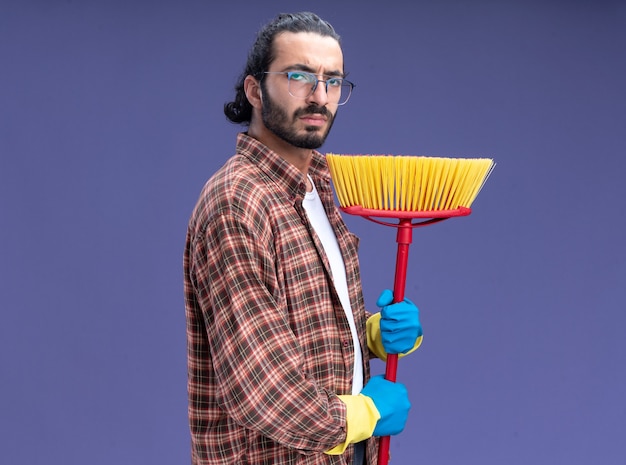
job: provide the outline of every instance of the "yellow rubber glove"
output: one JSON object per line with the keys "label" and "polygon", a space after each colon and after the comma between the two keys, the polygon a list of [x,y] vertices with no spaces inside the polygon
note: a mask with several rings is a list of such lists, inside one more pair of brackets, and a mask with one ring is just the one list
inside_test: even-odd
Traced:
{"label": "yellow rubber glove", "polygon": [[[385,362],[387,358],[387,354],[383,346],[380,328],[381,313],[377,313],[368,318],[366,324],[367,344],[370,350],[379,358]],[[399,358],[409,354],[416,350],[421,344],[424,336],[419,336],[416,340],[414,347],[405,353],[399,354]]]}
{"label": "yellow rubber glove", "polygon": [[371,378],[358,395],[342,395],[338,396],[346,405],[346,436],[345,441],[325,452],[330,455],[338,455],[343,453],[349,444],[360,442],[373,436],[387,436],[399,434],[405,427],[411,405],[406,387],[402,384],[386,380],[382,374]]}
{"label": "yellow rubber glove", "polygon": [[380,418],[380,414],[371,397],[360,394],[356,395],[338,395],[339,399],[346,404],[346,426],[347,432],[345,441],[329,450],[324,453],[330,455],[339,455],[343,453],[350,444],[357,443],[369,438],[372,436],[377,423]]}

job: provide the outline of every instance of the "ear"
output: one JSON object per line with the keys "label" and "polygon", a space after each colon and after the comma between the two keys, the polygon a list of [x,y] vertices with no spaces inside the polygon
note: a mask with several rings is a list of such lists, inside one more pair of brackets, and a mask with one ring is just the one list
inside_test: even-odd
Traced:
{"label": "ear", "polygon": [[250,75],[247,75],[244,81],[244,91],[248,100],[253,107],[259,109],[262,107],[262,93],[260,83],[257,79]]}

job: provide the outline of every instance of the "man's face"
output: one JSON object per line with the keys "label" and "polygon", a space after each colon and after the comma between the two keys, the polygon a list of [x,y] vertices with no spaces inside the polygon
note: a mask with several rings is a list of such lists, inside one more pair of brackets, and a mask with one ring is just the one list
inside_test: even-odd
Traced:
{"label": "man's face", "polygon": [[[317,149],[323,144],[332,126],[337,109],[337,104],[329,100],[323,83],[319,84],[313,94],[306,98],[299,98],[291,96],[288,91],[288,80],[286,74],[268,74],[262,80],[262,117],[264,125],[279,138],[296,147],[308,149]],[[308,71],[316,74],[321,79],[325,79],[320,75],[343,75],[343,58],[340,46],[335,39],[312,33],[282,33],[274,39],[275,59],[270,67],[269,72],[296,71]]]}

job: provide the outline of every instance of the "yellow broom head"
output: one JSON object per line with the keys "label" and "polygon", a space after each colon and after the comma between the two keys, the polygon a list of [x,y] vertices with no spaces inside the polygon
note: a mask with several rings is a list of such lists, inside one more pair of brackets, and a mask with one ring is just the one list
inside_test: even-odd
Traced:
{"label": "yellow broom head", "polygon": [[462,207],[469,208],[483,186],[495,165],[493,159],[483,158],[454,158],[388,155],[343,155],[328,153],[326,157],[340,205],[344,207],[359,206],[368,209],[402,211],[425,211],[452,210]]}

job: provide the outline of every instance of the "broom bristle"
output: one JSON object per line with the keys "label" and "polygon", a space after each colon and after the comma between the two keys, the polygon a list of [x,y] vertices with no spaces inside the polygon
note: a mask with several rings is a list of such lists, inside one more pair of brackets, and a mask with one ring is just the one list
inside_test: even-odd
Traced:
{"label": "broom bristle", "polygon": [[469,208],[475,199],[495,166],[494,160],[485,158],[456,158],[386,155],[343,155],[328,153],[326,157],[341,207],[361,206],[368,209],[406,211],[421,211],[452,210],[462,207]]}

